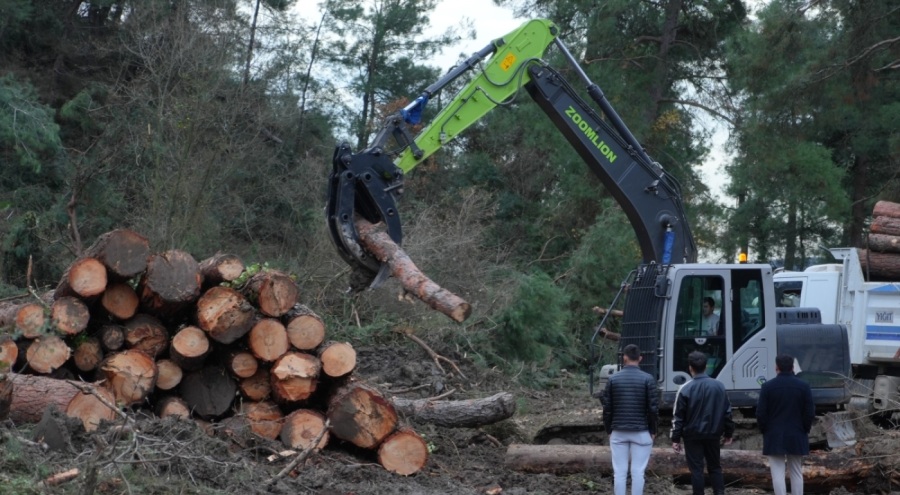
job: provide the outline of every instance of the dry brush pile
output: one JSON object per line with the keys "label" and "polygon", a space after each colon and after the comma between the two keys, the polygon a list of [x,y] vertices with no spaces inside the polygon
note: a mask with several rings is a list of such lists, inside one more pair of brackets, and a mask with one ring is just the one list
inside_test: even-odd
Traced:
{"label": "dry brush pile", "polygon": [[80,420],[89,432],[103,420],[115,420],[125,408],[150,410],[161,417],[176,416],[193,419],[203,425],[215,423],[245,426],[264,438],[281,440],[287,448],[306,450],[323,449],[331,437],[377,453],[378,462],[390,471],[406,475],[419,471],[427,461],[427,443],[413,430],[400,426],[396,407],[376,389],[353,377],[357,355],[350,343],[328,341],[324,320],[299,302],[299,287],[289,275],[273,269],[247,270],[239,257],[222,253],[200,262],[180,249],[150,254],[148,239],[133,231],[121,229],[104,234],[71,265],[54,291],[0,304],[0,363],[3,367],[5,394],[0,393],[0,416],[19,422],[38,422],[50,406]]}

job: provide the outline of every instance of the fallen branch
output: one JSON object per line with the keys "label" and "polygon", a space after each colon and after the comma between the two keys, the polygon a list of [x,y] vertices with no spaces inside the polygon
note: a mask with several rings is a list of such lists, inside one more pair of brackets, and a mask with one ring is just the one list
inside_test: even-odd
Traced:
{"label": "fallen branch", "polygon": [[77,468],[72,468],[72,469],[52,475],[41,482],[39,485],[44,486],[54,486],[59,485],[74,479],[80,475],[80,470]]}
{"label": "fallen branch", "polygon": [[380,262],[385,263],[390,267],[392,275],[400,282],[404,289],[434,309],[446,315],[458,323],[467,319],[471,313],[471,306],[464,300],[433,282],[419,270],[409,257],[390,237],[385,230],[385,225],[381,223],[374,225],[362,218],[357,218],[355,224],[364,245]]}
{"label": "fallen branch", "polygon": [[265,486],[269,487],[292,471],[295,467],[305,460],[316,448],[316,447],[329,430],[331,426],[330,420],[326,420],[322,429],[313,441],[310,443],[310,447],[303,450],[286,466],[277,474],[265,483]]}
{"label": "fallen branch", "polygon": [[467,380],[467,378],[453,361],[443,356],[438,354],[428,346],[425,342],[415,335],[408,329],[396,329],[395,332],[405,335],[408,338],[412,340],[422,347],[429,355],[431,357],[442,373],[446,374],[446,372],[441,365],[439,361],[443,360],[452,366],[458,375]]}

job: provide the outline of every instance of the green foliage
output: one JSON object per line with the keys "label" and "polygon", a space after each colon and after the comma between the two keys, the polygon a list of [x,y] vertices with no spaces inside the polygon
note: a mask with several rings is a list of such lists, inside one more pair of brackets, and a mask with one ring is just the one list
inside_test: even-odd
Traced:
{"label": "green foliage", "polygon": [[570,347],[568,302],[570,297],[545,273],[535,272],[529,275],[519,275],[519,284],[511,305],[503,310],[498,318],[499,326],[495,333],[494,346],[499,355],[528,362],[540,362]]}
{"label": "green foliage", "polygon": [[59,127],[54,121],[54,111],[40,102],[35,90],[30,84],[17,81],[12,75],[0,76],[0,159],[4,164],[5,184],[14,176],[19,175],[29,170],[33,173],[40,173],[44,161],[52,158],[61,151],[62,145],[59,135]]}

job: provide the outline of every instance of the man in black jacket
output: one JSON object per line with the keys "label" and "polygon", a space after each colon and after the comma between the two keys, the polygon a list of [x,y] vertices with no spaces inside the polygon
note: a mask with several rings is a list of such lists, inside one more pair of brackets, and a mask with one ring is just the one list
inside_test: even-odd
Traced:
{"label": "man in black jacket", "polygon": [[650,374],[640,370],[641,353],[638,345],[630,344],[623,349],[623,368],[609,378],[601,396],[605,429],[609,435],[614,474],[614,495],[625,495],[630,460],[631,467],[632,495],[642,495],[644,485],[644,473],[649,460],[657,430],[659,391],[656,381]]}
{"label": "man in black jacket", "polygon": [[714,495],[724,494],[724,480],[720,460],[720,444],[731,445],[735,427],[732,417],[731,406],[723,384],[705,374],[707,363],[707,357],[703,352],[693,351],[688,356],[689,370],[693,379],[681,387],[676,397],[673,413],[673,426],[671,431],[672,445],[676,452],[682,452],[682,443],[691,476],[693,495],[703,495],[705,486],[704,479],[704,461],[712,483]]}
{"label": "man in black jacket", "polygon": [[775,495],[786,495],[785,471],[786,465],[790,474],[792,495],[803,495],[802,456],[809,454],[809,434],[815,415],[815,409],[810,386],[795,376],[793,370],[794,357],[787,355],[778,355],[775,360],[777,376],[762,385],[757,407],[757,422],[763,434],[763,455],[768,456]]}

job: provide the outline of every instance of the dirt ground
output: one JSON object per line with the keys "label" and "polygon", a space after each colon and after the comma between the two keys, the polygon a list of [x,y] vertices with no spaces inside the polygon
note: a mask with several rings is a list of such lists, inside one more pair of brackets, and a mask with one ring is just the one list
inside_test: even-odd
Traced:
{"label": "dirt ground", "polygon": [[[526,474],[505,468],[504,457],[509,443],[530,443],[539,429],[550,424],[600,421],[599,402],[589,397],[583,377],[566,377],[554,388],[537,391],[517,386],[496,371],[474,368],[464,357],[440,348],[434,349],[457,364],[463,377],[444,361],[445,374],[421,347],[411,344],[358,348],[359,369],[354,374],[388,393],[410,399],[430,397],[453,391],[449,399],[483,398],[505,390],[517,397],[517,413],[513,418],[481,428],[442,428],[427,424],[409,424],[427,440],[432,452],[424,470],[405,478],[388,472],[376,463],[373,455],[334,441],[322,452],[312,454],[289,475],[278,476],[291,459],[267,460],[272,454],[284,449],[279,443],[256,439],[239,439],[223,435],[209,436],[193,423],[171,419],[162,421],[135,412],[136,424],[124,432],[120,425],[108,425],[91,435],[86,435],[78,422],[61,419],[51,424],[62,425],[62,447],[50,451],[32,440],[47,433],[35,431],[34,425],[0,424],[0,494],[72,493],[135,494],[250,494],[254,493],[331,495],[546,494],[612,494],[612,478],[589,472],[573,475]],[[659,477],[647,472],[646,495],[690,494],[688,481]],[[40,483],[50,475],[74,468],[81,470],[77,478],[53,487]],[[764,494],[772,492],[733,484],[726,492],[736,495]],[[834,486],[830,495],[866,493]]]}

